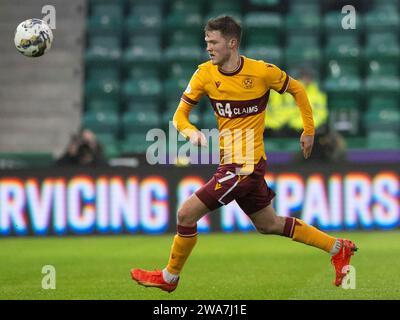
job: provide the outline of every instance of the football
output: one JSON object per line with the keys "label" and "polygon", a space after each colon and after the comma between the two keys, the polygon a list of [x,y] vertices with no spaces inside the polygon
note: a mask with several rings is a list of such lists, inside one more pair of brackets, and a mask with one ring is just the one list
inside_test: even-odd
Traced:
{"label": "football", "polygon": [[14,41],[17,50],[25,56],[32,57],[37,57],[41,56],[45,53],[51,48],[53,40],[53,34],[51,28],[43,21],[39,19],[28,19],[28,20],[21,22],[17,27],[15,32]]}

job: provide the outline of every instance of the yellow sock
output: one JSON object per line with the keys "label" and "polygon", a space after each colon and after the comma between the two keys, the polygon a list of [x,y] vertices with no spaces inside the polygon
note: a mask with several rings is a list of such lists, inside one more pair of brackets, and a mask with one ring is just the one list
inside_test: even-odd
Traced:
{"label": "yellow sock", "polygon": [[178,225],[177,230],[177,235],[175,235],[171,250],[168,264],[166,268],[169,273],[176,275],[180,274],[185,263],[197,241],[197,226],[191,227],[184,227]]}
{"label": "yellow sock", "polygon": [[336,240],[337,239],[321,231],[314,227],[307,224],[303,221],[299,219],[295,218],[286,218],[286,223],[284,229],[283,235],[290,237],[295,241],[307,244],[321,249],[329,253],[335,243]]}

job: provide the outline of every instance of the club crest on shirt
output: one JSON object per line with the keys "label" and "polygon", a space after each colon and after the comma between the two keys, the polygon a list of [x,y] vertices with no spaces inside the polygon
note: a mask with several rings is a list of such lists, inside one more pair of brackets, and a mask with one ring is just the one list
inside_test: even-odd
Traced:
{"label": "club crest on shirt", "polygon": [[242,83],[245,89],[251,89],[254,85],[253,80],[249,77],[245,78],[242,82]]}

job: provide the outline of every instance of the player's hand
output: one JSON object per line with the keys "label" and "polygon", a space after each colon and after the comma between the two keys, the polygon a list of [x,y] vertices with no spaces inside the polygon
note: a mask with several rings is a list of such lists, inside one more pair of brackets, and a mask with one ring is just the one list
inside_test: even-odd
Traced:
{"label": "player's hand", "polygon": [[304,132],[301,135],[300,140],[301,148],[303,152],[303,155],[305,159],[309,158],[311,154],[314,141],[314,135],[305,135]]}
{"label": "player's hand", "polygon": [[195,131],[191,133],[190,138],[190,142],[194,145],[206,147],[207,145],[207,140],[204,134],[200,131]]}

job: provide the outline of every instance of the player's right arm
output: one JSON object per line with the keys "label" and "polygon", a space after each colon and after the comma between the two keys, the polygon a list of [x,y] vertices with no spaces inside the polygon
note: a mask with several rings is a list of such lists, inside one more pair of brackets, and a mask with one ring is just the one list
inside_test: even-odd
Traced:
{"label": "player's right arm", "polygon": [[197,69],[193,75],[185,91],[182,95],[181,100],[175,113],[173,117],[173,124],[178,131],[186,138],[189,138],[192,144],[206,146],[206,139],[204,135],[197,127],[190,123],[189,115],[193,107],[197,104],[200,99],[205,93],[204,86],[203,71]]}
{"label": "player's right arm", "polygon": [[186,138],[188,138],[192,144],[197,145],[206,146],[207,144],[206,139],[203,133],[199,131],[197,127],[190,123],[189,119],[189,115],[193,107],[185,102],[181,100],[175,113],[173,117],[173,124],[178,131]]}

